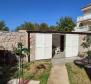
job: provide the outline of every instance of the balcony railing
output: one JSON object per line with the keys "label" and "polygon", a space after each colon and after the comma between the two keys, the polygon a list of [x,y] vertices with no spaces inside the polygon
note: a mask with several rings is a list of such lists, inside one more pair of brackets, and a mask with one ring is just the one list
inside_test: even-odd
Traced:
{"label": "balcony railing", "polygon": [[91,31],[91,26],[83,26],[79,27],[75,27],[75,31],[80,32]]}
{"label": "balcony railing", "polygon": [[91,14],[87,15],[77,17],[77,22],[86,20],[91,19]]}
{"label": "balcony railing", "polygon": [[91,26],[89,26],[89,31],[91,31]]}

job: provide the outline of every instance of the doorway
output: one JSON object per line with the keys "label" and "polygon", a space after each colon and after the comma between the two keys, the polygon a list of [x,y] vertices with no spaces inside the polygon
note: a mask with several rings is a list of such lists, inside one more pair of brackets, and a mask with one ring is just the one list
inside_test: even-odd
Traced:
{"label": "doorway", "polygon": [[63,52],[65,47],[65,35],[60,35],[60,51]]}
{"label": "doorway", "polygon": [[52,54],[53,58],[64,58],[65,56],[65,51],[64,53],[65,49],[65,35],[63,34],[53,34],[52,37]]}

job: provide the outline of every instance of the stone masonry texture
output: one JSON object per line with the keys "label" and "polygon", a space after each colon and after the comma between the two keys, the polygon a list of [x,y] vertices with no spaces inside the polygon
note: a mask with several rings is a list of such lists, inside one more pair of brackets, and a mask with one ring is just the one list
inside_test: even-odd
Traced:
{"label": "stone masonry texture", "polygon": [[[28,48],[28,35],[26,31],[12,32],[10,32],[0,31],[0,47],[2,47],[6,50],[14,51],[13,50],[13,48],[16,47],[18,42],[23,42],[21,43],[25,46],[24,47]],[[30,49],[31,55],[30,53],[31,58],[30,56],[31,60],[34,60],[35,50],[35,34],[30,34]]]}

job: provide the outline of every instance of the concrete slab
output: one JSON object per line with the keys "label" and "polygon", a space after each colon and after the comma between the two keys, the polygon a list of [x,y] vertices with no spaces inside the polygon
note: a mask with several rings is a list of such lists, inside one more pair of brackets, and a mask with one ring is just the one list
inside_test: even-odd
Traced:
{"label": "concrete slab", "polygon": [[66,64],[58,64],[60,65],[56,64],[58,65],[53,65],[51,72],[49,77],[48,82],[47,84],[69,84],[69,81],[67,71],[65,65]]}

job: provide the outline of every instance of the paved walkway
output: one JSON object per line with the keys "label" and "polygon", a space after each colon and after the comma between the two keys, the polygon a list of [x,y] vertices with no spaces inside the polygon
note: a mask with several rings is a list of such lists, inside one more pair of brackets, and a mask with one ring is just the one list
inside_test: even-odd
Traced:
{"label": "paved walkway", "polygon": [[58,65],[53,65],[50,75],[49,80],[48,78],[48,83],[46,84],[69,84],[68,76],[67,71],[65,65],[66,64],[56,64]]}

